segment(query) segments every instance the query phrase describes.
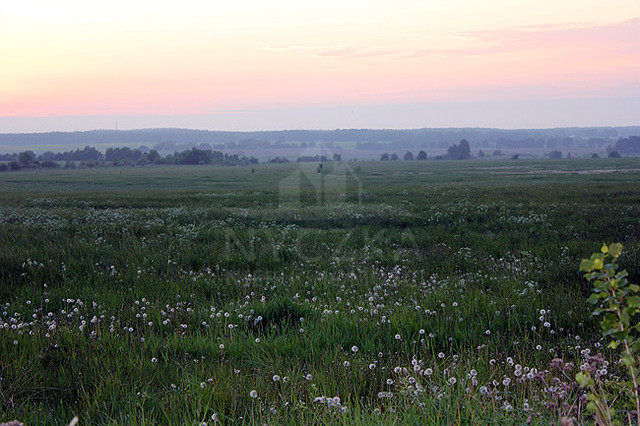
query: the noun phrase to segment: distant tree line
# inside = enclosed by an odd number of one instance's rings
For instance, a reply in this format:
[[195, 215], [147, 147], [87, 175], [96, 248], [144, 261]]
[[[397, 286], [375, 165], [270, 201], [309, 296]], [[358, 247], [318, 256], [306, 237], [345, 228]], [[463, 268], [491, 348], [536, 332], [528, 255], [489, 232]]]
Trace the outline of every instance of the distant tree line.
[[[420, 160], [427, 160], [427, 153], [421, 149], [416, 156], [410, 151], [406, 151], [403, 156], [403, 160], [407, 161]], [[384, 152], [380, 157], [380, 161], [397, 161], [400, 157], [396, 152], [392, 153]]]
[[278, 164], [289, 163], [290, 161], [285, 157], [274, 157], [276, 158], [271, 158], [267, 160], [267, 163], [270, 164]]
[[[470, 144], [466, 139], [462, 139], [458, 144], [454, 144], [448, 148], [446, 155], [441, 155], [433, 158], [436, 159], [464, 160], [471, 158]], [[408, 161], [413, 161], [414, 159], [421, 160], [427, 160], [427, 153], [421, 149], [416, 156], [410, 151], [406, 151], [403, 157], [403, 160]], [[380, 157], [380, 161], [396, 161], [400, 159], [397, 153], [391, 153], [385, 152]], [[481, 150], [481, 155], [483, 158], [484, 154]]]
[[0, 145], [17, 147], [42, 145], [57, 146], [71, 145], [112, 146], [131, 146], [143, 143], [161, 153], [178, 152], [194, 148], [205, 150], [248, 149], [302, 148], [323, 145], [328, 146], [345, 142], [354, 143], [356, 149], [387, 151], [398, 150], [445, 149], [461, 139], [472, 141], [471, 149], [525, 149], [529, 148], [548, 149], [592, 148], [597, 151], [612, 146], [621, 138], [629, 138], [640, 133], [640, 126], [628, 127], [531, 129], [512, 130], [472, 128], [434, 128], [399, 130], [389, 129], [286, 130], [282, 131], [232, 132], [180, 129], [153, 129], [118, 131], [112, 130], [98, 130], [83, 132], [62, 132], [11, 134], [0, 134]]
[[103, 157], [102, 153], [93, 147], [85, 146], [82, 150], [78, 149], [71, 151], [67, 151], [59, 153], [55, 153], [51, 151], [47, 151], [38, 157], [39, 160], [68, 161], [101, 161]]
[[204, 150], [193, 148], [193, 149], [175, 153], [159, 159], [154, 163], [159, 164], [196, 165], [244, 166], [259, 163], [255, 157], [240, 156], [236, 154], [230, 154], [212, 150]]
[[[619, 139], [615, 145], [607, 147], [607, 157], [612, 158], [620, 158], [621, 154], [636, 155], [640, 155], [640, 136], [631, 136], [631, 137]], [[455, 160], [464, 160], [472, 158], [470, 144], [466, 139], [459, 140], [459, 142], [448, 147], [446, 154], [433, 157], [433, 159], [440, 160], [444, 159]], [[426, 160], [427, 156], [426, 152], [421, 150], [415, 158], [411, 151], [406, 151], [403, 157], [404, 161], [421, 160]], [[400, 159], [397, 153], [384, 152], [380, 157], [380, 161], [396, 161]], [[555, 149], [544, 155], [552, 159], [563, 159], [562, 151]], [[503, 154], [501, 150], [493, 150], [493, 156], [502, 156]], [[478, 158], [483, 158], [487, 156], [482, 150], [478, 150]], [[601, 158], [597, 153], [593, 153], [590, 158]], [[571, 153], [567, 153], [566, 158], [571, 159]], [[520, 156], [516, 154], [511, 158], [516, 159]]]
[[631, 136], [631, 137], [619, 139], [615, 145], [614, 150], [621, 154], [625, 154], [634, 155], [640, 154], [640, 136]]
[[[202, 143], [187, 149], [162, 156], [157, 149], [150, 149], [144, 145], [134, 149], [125, 146], [109, 148], [103, 153], [88, 145], [83, 148], [56, 153], [47, 151], [39, 155], [30, 150], [11, 154], [0, 154], [0, 171], [17, 170], [28, 168], [53, 168], [64, 167], [71, 168], [77, 165], [88, 167], [111, 165], [115, 166], [157, 164], [237, 166], [257, 164], [257, 158], [225, 153], [212, 149], [210, 144]], [[608, 145], [606, 149], [608, 158], [616, 158], [622, 155], [640, 155], [640, 136], [630, 136], [618, 139], [615, 145]], [[463, 160], [472, 158], [470, 144], [467, 139], [461, 139], [458, 143], [448, 146], [446, 154], [433, 157], [435, 159]], [[327, 162], [330, 158], [325, 155], [299, 156], [296, 162]], [[402, 158], [407, 161], [428, 159], [426, 152], [421, 150], [415, 155], [408, 149]], [[321, 131], [320, 134], [376, 134], [381, 131], [355, 130], [337, 130], [333, 133]], [[287, 131], [279, 133], [279, 146], [284, 146], [285, 136], [308, 134], [316, 131]], [[252, 139], [246, 139], [236, 143], [232, 141], [232, 146], [267, 146]], [[384, 152], [380, 157], [380, 161], [398, 161], [401, 157], [395, 152]], [[602, 148], [606, 138], [591, 138], [586, 141], [588, 146]], [[610, 136], [611, 129], [598, 133], [593, 129], [583, 129], [586, 135], [595, 132], [600, 136]], [[554, 149], [546, 155], [550, 158], [563, 158], [561, 150]], [[392, 135], [407, 134], [419, 134], [425, 130], [418, 131], [390, 131]], [[290, 161], [286, 158], [274, 157], [266, 163], [285, 163]], [[498, 146], [516, 147], [521, 144], [513, 144], [498, 140]], [[162, 144], [162, 148], [186, 145], [167, 142]], [[316, 142], [302, 142], [301, 147], [315, 147]], [[570, 138], [563, 139], [562, 146], [572, 146]], [[331, 159], [335, 161], [342, 161], [341, 155], [336, 153]], [[495, 149], [492, 156], [503, 155], [500, 149]], [[556, 144], [548, 141], [545, 146], [555, 148]], [[267, 135], [275, 132], [256, 132], [257, 135]], [[480, 149], [478, 157], [483, 158], [486, 154]], [[461, 133], [473, 131], [468, 129], [461, 129]], [[398, 143], [390, 146], [400, 147], [405, 145]], [[359, 143], [359, 146], [364, 148], [368, 143]], [[387, 145], [377, 143], [377, 149]], [[331, 147], [334, 142], [327, 142], [326, 146]], [[599, 158], [598, 154], [594, 153], [591, 158]], [[547, 131], [537, 131], [543, 134]], [[223, 148], [230, 144], [223, 144]]]
[[[327, 155], [321, 155], [317, 154], [313, 156], [301, 156], [295, 161], [298, 162], [319, 162], [317, 161], [324, 162], [329, 161], [329, 157], [325, 156]], [[342, 157], [341, 154], [335, 153], [334, 153], [332, 157], [331, 157], [333, 161], [338, 162], [342, 161]]]
[[257, 164], [258, 160], [254, 157], [240, 156], [236, 154], [230, 154], [212, 150], [203, 150], [194, 148], [180, 152], [176, 152], [163, 157], [156, 150], [140, 149], [132, 149], [128, 147], [114, 148], [109, 148], [103, 153], [92, 147], [86, 146], [85, 148], [57, 153], [48, 151], [38, 156], [31, 150], [12, 154], [0, 154], [0, 171], [15, 170], [34, 168], [57, 168], [61, 167], [70, 168], [76, 167], [76, 163], [86, 167], [94, 167], [100, 165], [106, 165], [119, 166], [123, 165], [140, 166], [151, 164], [201, 165], [239, 166]]
[[[622, 154], [629, 155], [640, 155], [640, 136], [629, 136], [631, 137], [619, 139], [614, 146], [607, 146], [607, 158], [620, 158]], [[559, 159], [563, 157], [562, 152], [558, 150], [554, 150], [545, 155], [552, 159]], [[591, 154], [591, 158], [600, 158], [598, 153]], [[571, 154], [567, 154], [567, 158], [571, 158]]]

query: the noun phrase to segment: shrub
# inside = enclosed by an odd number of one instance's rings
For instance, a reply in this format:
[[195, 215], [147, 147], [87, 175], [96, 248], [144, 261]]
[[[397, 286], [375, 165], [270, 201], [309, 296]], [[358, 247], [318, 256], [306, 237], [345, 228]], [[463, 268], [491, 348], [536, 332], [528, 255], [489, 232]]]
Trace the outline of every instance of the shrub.
[[[640, 286], [628, 283], [626, 270], [618, 271], [617, 261], [623, 250], [622, 244], [602, 245], [601, 253], [595, 253], [588, 259], [583, 259], [579, 270], [586, 272], [585, 278], [594, 285], [593, 292], [587, 301], [596, 306], [592, 315], [599, 316], [603, 335], [610, 340], [608, 347], [618, 351], [619, 360], [628, 373], [628, 377], [623, 377], [618, 381], [604, 381], [596, 371], [585, 370], [577, 373], [576, 380], [582, 388], [589, 388], [587, 409], [593, 413], [598, 424], [612, 424], [616, 412], [613, 406], [616, 402], [627, 410], [627, 418], [630, 425], [633, 417], [640, 425], [640, 401], [638, 390], [637, 354], [640, 348], [639, 330], [640, 326], [637, 315], [640, 311]], [[634, 412], [628, 409], [634, 407]]]

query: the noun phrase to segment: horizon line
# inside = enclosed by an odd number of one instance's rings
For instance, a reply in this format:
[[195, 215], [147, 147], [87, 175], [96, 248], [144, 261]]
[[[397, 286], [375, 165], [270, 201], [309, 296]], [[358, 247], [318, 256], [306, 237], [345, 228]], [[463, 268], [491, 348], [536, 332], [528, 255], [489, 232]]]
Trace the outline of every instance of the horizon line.
[[141, 131], [166, 130], [179, 130], [184, 131], [230, 133], [273, 133], [293, 131], [323, 132], [342, 131], [350, 131], [354, 130], [361, 131], [365, 130], [370, 131], [408, 131], [431, 130], [482, 130], [515, 131], [554, 130], [573, 129], [615, 129], [640, 127], [640, 123], [633, 125], [604, 125], [582, 126], [572, 125], [548, 127], [495, 127], [467, 126], [457, 127], [453, 126], [443, 127], [383, 127], [377, 128], [373, 127], [327, 128], [285, 128], [269, 130], [265, 129], [255, 130], [230, 130], [218, 129], [214, 130], [202, 128], [178, 127], [145, 127], [126, 129], [119, 129], [97, 128], [86, 130], [72, 130], [62, 131], [58, 130], [25, 132], [0, 132], [0, 135], [27, 135], [38, 134], [71, 133], [110, 132], [117, 133]]

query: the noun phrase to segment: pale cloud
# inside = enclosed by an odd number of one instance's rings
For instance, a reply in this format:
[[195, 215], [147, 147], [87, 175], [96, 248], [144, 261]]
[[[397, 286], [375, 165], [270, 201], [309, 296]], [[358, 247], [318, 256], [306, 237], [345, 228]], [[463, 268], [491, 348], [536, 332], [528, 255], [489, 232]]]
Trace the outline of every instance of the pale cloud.
[[621, 22], [605, 25], [576, 25], [572, 26], [560, 25], [541, 25], [510, 28], [499, 30], [491, 30], [471, 32], [466, 35], [476, 40], [494, 43], [493, 49], [502, 51], [529, 48], [546, 48], [561, 44], [578, 44], [590, 48], [593, 44], [605, 45], [610, 49], [621, 49], [636, 52], [640, 51], [640, 17]]
[[378, 57], [398, 56], [401, 51], [390, 48], [375, 48], [377, 47], [369, 48], [357, 48], [351, 47], [336, 50], [324, 51], [318, 52], [314, 54], [315, 56], [324, 57], [359, 59]]
[[[621, 22], [603, 25], [573, 23], [567, 24], [541, 24], [511, 27], [501, 29], [464, 32], [427, 37], [410, 37], [409, 42], [403, 45], [398, 44], [374, 46], [360, 45], [340, 45], [326, 46], [316, 45], [269, 47], [264, 49], [274, 52], [288, 52], [317, 57], [345, 60], [379, 59], [384, 60], [413, 59], [434, 56], [454, 56], [493, 55], [542, 50], [557, 51], [564, 49], [571, 50], [575, 53], [587, 52], [596, 60], [600, 55], [603, 60], [610, 60], [620, 55], [640, 55], [640, 17]], [[563, 67], [571, 67], [571, 64], [559, 64]], [[637, 63], [640, 67], [640, 56]], [[393, 67], [393, 62], [387, 65]]]
[[[380, 56], [390, 56], [398, 58], [413, 58], [431, 55], [465, 55], [503, 53], [533, 49], [556, 49], [563, 46], [580, 46], [590, 50], [595, 47], [603, 47], [610, 53], [615, 52], [632, 54], [640, 52], [640, 17], [617, 23], [605, 25], [566, 24], [532, 25], [493, 30], [488, 30], [450, 34], [440, 37], [454, 39], [467, 46], [445, 48], [436, 46], [408, 49], [404, 47], [381, 46], [377, 47], [364, 47], [345, 46], [325, 51], [319, 46], [300, 47], [297, 49], [321, 50], [312, 54], [316, 56], [349, 58], [353, 59]], [[429, 44], [427, 38], [412, 38], [412, 40]]]
[[264, 50], [276, 52], [299, 51], [317, 50], [334, 49], [343, 49], [347, 47], [343, 45], [294, 45], [292, 46], [271, 46], [263, 47]]

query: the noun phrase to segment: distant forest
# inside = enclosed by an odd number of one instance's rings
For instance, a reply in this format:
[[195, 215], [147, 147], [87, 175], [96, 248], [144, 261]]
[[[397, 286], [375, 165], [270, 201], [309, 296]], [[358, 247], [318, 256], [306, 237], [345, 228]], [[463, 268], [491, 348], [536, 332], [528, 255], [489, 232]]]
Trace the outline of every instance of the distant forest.
[[148, 150], [132, 149], [128, 147], [114, 148], [108, 148], [103, 154], [94, 147], [85, 146], [85, 148], [57, 153], [50, 151], [37, 155], [30, 150], [12, 154], [0, 154], [0, 171], [15, 170], [30, 168], [76, 168], [76, 163], [83, 167], [93, 167], [101, 165], [122, 166], [122, 165], [143, 166], [147, 164], [202, 165], [239, 166], [257, 164], [258, 160], [253, 157], [240, 156], [211, 150], [203, 150], [195, 148], [167, 155], [163, 157], [156, 150]]
[[[354, 149], [380, 150], [380, 161], [397, 161], [401, 158], [398, 152], [406, 151], [402, 157], [404, 161], [428, 159], [427, 153], [422, 148], [446, 148], [446, 153], [428, 158], [462, 160], [473, 158], [472, 147], [478, 149], [477, 157], [504, 155], [500, 149], [521, 149], [542, 148], [551, 150], [544, 155], [551, 159], [563, 158], [561, 148], [593, 148], [592, 158], [600, 157], [597, 152], [606, 152], [607, 157], [619, 157], [623, 155], [640, 155], [640, 136], [613, 137], [620, 134], [622, 129], [626, 132], [635, 129], [640, 133], [639, 128], [564, 129], [511, 131], [484, 129], [417, 130], [413, 131], [379, 130], [294, 131], [238, 133], [195, 131], [191, 130], [107, 131], [59, 133], [0, 135], [0, 141], [16, 143], [22, 141], [25, 145], [46, 146], [45, 141], [66, 146], [72, 145], [76, 137], [86, 141], [97, 134], [102, 142], [122, 143], [122, 138], [126, 141], [147, 142], [173, 134], [178, 141], [157, 142], [152, 149], [145, 145], [134, 148], [126, 146], [106, 148], [102, 151], [93, 146], [57, 152], [47, 150], [39, 154], [30, 149], [0, 155], [0, 171], [18, 170], [28, 168], [41, 168], [113, 166], [142, 166], [150, 164], [242, 166], [258, 164], [258, 158], [216, 150], [259, 148], [259, 149], [325, 146], [332, 147], [334, 142], [343, 142], [348, 138], [369, 138], [378, 142], [357, 140]], [[296, 162], [310, 162], [342, 161], [341, 153], [334, 153], [332, 157], [321, 155], [299, 155]], [[463, 137], [457, 143], [443, 142], [454, 135], [467, 133], [486, 138], [472, 142]], [[276, 142], [252, 139], [232, 140], [248, 134], [280, 139]], [[225, 143], [210, 145], [205, 137], [233, 139]], [[290, 162], [289, 158], [276, 156], [268, 159], [266, 163], [279, 163]], [[184, 142], [197, 135], [201, 136], [198, 142]], [[286, 142], [286, 135], [299, 142]], [[383, 137], [394, 139], [393, 141], [375, 139]], [[505, 133], [511, 135], [513, 139], [504, 138]], [[486, 146], [490, 150], [486, 154], [482, 148]], [[531, 136], [523, 139], [514, 138], [526, 135]], [[572, 136], [561, 137], [564, 132]], [[512, 158], [517, 159], [520, 154], [514, 154]]]
[[[39, 155], [30, 150], [9, 154], [0, 154], [0, 171], [18, 170], [32, 168], [58, 168], [63, 166], [67, 168], [75, 168], [76, 164], [82, 167], [109, 166], [143, 166], [149, 164], [244, 166], [258, 164], [258, 159], [209, 149], [193, 148], [163, 156], [156, 149], [140, 148], [132, 149], [128, 147], [107, 148], [103, 153], [94, 147], [86, 146], [84, 148], [56, 153], [47, 151]], [[607, 152], [610, 158], [620, 157], [622, 153], [632, 155], [640, 155], [640, 136], [618, 139], [614, 146]], [[465, 138], [447, 148], [446, 154], [431, 158], [437, 160], [466, 160], [472, 158], [470, 144]], [[427, 153], [421, 149], [415, 157], [412, 151], [407, 150], [403, 156], [404, 161], [427, 160]], [[329, 157], [317, 154], [313, 156], [299, 156], [296, 162], [329, 162]], [[380, 157], [380, 161], [397, 161], [401, 157], [396, 153], [384, 152]], [[552, 159], [562, 158], [562, 152], [556, 149], [544, 155]], [[290, 161], [286, 158], [276, 157], [268, 160], [267, 163], [286, 163]], [[334, 153], [331, 161], [342, 161], [341, 154]], [[477, 157], [482, 158], [487, 155], [480, 149]], [[497, 149], [492, 155], [503, 155]], [[598, 154], [594, 153], [591, 158], [599, 158]], [[518, 159], [517, 154], [511, 158]]]
[[[16, 152], [30, 149], [43, 152], [62, 147], [67, 149], [94, 146], [102, 148], [118, 146], [139, 147], [143, 150], [152, 150], [167, 153], [195, 148], [204, 150], [253, 149], [278, 149], [296, 147], [305, 148], [322, 144], [330, 148], [336, 143], [353, 142], [355, 149], [388, 151], [393, 150], [445, 149], [464, 139], [469, 141], [471, 149], [556, 149], [589, 148], [595, 150], [612, 150], [618, 140], [640, 135], [640, 126], [628, 127], [571, 128], [508, 130], [498, 129], [469, 128], [394, 130], [352, 129], [320, 130], [299, 130], [236, 132], [178, 129], [153, 129], [118, 131], [114, 130], [100, 130], [81, 132], [21, 133], [0, 134], [0, 146], [6, 152]], [[619, 152], [637, 152], [632, 139], [629, 146]]]

